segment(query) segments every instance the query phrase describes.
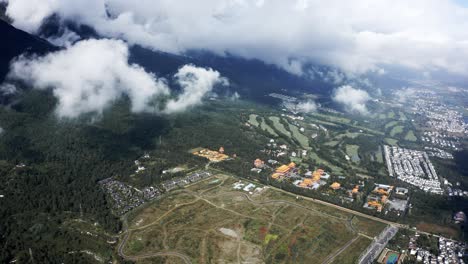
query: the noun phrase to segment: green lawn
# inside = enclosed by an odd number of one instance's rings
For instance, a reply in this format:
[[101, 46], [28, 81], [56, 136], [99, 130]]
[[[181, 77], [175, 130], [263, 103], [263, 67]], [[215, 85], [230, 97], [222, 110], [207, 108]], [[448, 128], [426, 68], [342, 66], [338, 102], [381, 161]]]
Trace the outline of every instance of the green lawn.
[[410, 130], [405, 136], [405, 140], [412, 141], [413, 141], [413, 142], [417, 140], [417, 139], [413, 131], [414, 130]]
[[273, 136], [278, 136], [278, 135], [274, 130], [274, 129], [269, 126], [266, 122], [262, 116], [261, 121], [260, 128], [265, 131], [266, 131]]
[[385, 125], [385, 129], [387, 129], [394, 126], [398, 124], [398, 121], [392, 121], [390, 122]]
[[397, 135], [398, 134], [402, 133], [404, 129], [404, 126], [399, 125], [394, 127], [393, 127], [391, 131], [390, 132], [390, 136], [393, 137]]
[[300, 132], [298, 127], [291, 124], [289, 124], [290, 132], [291, 130], [294, 137], [300, 144], [303, 148], [307, 148], [308, 150], [309, 146], [310, 148], [308, 138], [305, 136]]
[[359, 162], [360, 160], [358, 153], [359, 147], [358, 145], [346, 145], [346, 152], [348, 156], [350, 156], [352, 161], [355, 162]]
[[280, 118], [275, 116], [270, 116], [269, 118], [273, 123], [274, 128], [281, 133], [290, 137], [291, 137], [291, 134], [284, 126], [280, 121]]
[[252, 125], [258, 127], [259, 125], [259, 124], [256, 118], [257, 118], [258, 115], [254, 114], [250, 114], [249, 117], [249, 118], [248, 122]]
[[397, 146], [397, 144], [398, 140], [390, 138], [386, 138], [384, 139], [386, 143], [393, 146]]

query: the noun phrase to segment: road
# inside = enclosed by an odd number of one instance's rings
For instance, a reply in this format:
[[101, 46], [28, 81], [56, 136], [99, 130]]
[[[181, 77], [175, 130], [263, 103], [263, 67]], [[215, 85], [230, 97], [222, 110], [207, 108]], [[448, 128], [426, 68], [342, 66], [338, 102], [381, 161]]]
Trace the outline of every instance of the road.
[[[413, 231], [417, 231], [413, 229], [408, 225], [397, 223], [383, 219], [363, 213], [347, 208], [331, 203], [316, 199], [288, 192], [282, 189], [274, 187], [270, 185], [267, 185], [268, 187], [292, 196], [296, 196], [309, 201], [338, 209], [339, 210], [350, 213], [354, 215], [358, 216], [379, 222], [396, 227]], [[252, 182], [257, 184], [259, 183], [248, 179], [238, 177], [238, 176], [210, 167], [209, 169], [212, 170], [217, 171], [222, 174], [229, 175], [233, 177]], [[439, 235], [437, 235], [423, 231], [417, 230], [418, 233], [423, 234], [430, 236], [439, 237]]]
[[[415, 231], [408, 225], [402, 224], [386, 220], [337, 205], [331, 203], [316, 199], [291, 193], [272, 186], [268, 186], [269, 188], [292, 196], [296, 196], [302, 199], [330, 207], [358, 216], [399, 228]], [[136, 256], [127, 256], [123, 253], [123, 249], [129, 237], [131, 230], [126, 230], [125, 227], [124, 236], [118, 247], [118, 254], [125, 259], [135, 260], [160, 256], [172, 256], [181, 258], [186, 263], [191, 263], [188, 256], [178, 252], [171, 251], [154, 253]], [[273, 200], [262, 202], [257, 202], [251, 199], [249, 195], [245, 194], [244, 195], [250, 202], [259, 204], [278, 203], [282, 203], [323, 214], [325, 213], [288, 201], [282, 200]], [[352, 239], [343, 247], [328, 259], [326, 260], [332, 261], [336, 256], [342, 252], [357, 239], [357, 235], [356, 238]], [[205, 201], [213, 205], [211, 202], [197, 195], [197, 198]], [[418, 231], [420, 233], [428, 235], [434, 235], [426, 232]], [[209, 168], [213, 171], [218, 169]], [[228, 173], [222, 172], [223, 175]], [[330, 217], [328, 213], [326, 217]], [[207, 168], [210, 166], [207, 163]], [[358, 235], [365, 235], [359, 233]], [[337, 218], [336, 216], [332, 216]], [[364, 236], [369, 238], [368, 236]]]
[[145, 254], [140, 255], [136, 256], [128, 256], [124, 254], [123, 249], [130, 235], [130, 230], [126, 231], [122, 240], [118, 247], [118, 254], [123, 258], [127, 260], [137, 261], [138, 260], [155, 257], [168, 256], [177, 257], [183, 260], [186, 264], [190, 264], [192, 263], [190, 259], [187, 255], [174, 251], [161, 252]]
[[323, 264], [327, 264], [332, 263], [333, 260], [340, 254], [344, 251], [353, 243], [358, 239], [359, 239], [359, 236], [357, 236], [355, 237], [346, 243], [346, 244], [331, 255], [326, 258], [322, 263]]
[[390, 226], [385, 229], [379, 236], [374, 239], [372, 243], [366, 250], [359, 260], [359, 264], [369, 264], [374, 263], [374, 261], [378, 256], [382, 250], [386, 247], [387, 243], [393, 238], [398, 231], [398, 227]]

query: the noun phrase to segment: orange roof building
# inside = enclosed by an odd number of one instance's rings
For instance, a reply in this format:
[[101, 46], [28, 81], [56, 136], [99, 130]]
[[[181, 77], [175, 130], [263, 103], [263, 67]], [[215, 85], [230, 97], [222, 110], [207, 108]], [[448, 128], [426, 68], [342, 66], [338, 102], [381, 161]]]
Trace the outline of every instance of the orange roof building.
[[292, 168], [287, 165], [283, 165], [279, 167], [276, 170], [277, 173], [285, 173], [289, 171]]
[[381, 212], [382, 208], [382, 206], [379, 202], [375, 201], [369, 201], [368, 204], [370, 206], [376, 208], [378, 212]]
[[382, 188], [377, 188], [379, 189], [375, 190], [375, 192], [381, 195], [388, 195], [389, 194], [386, 190]]
[[254, 166], [258, 168], [263, 167], [264, 165], [264, 161], [261, 160], [257, 158], [254, 162]]
[[290, 168], [295, 168], [296, 166], [297, 165], [293, 162], [292, 162], [287, 166]]
[[341, 186], [341, 184], [337, 182], [334, 182], [334, 183], [330, 185], [330, 189], [331, 188], [334, 190], [336, 190], [340, 188]]
[[359, 192], [359, 186], [357, 185], [353, 188], [352, 193], [355, 194]]
[[273, 173], [271, 177], [274, 179], [277, 179], [281, 177], [282, 176], [284, 175], [280, 173], [274, 173], [274, 175]]
[[381, 198], [381, 201], [384, 205], [387, 201], [388, 197], [385, 195], [384, 194]]

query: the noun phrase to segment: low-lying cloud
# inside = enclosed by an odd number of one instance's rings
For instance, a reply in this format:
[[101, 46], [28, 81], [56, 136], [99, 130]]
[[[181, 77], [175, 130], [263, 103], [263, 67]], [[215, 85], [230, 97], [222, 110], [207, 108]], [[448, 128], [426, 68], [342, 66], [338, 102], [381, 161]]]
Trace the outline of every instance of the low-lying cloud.
[[363, 90], [354, 88], [349, 85], [343, 85], [334, 90], [332, 100], [344, 106], [345, 110], [349, 112], [363, 114], [367, 114], [368, 110], [366, 104], [371, 98], [367, 92]]
[[175, 75], [176, 82], [183, 88], [183, 92], [176, 98], [168, 101], [165, 110], [166, 113], [174, 113], [183, 111], [187, 108], [200, 104], [203, 97], [217, 84], [228, 85], [228, 80], [220, 76], [220, 73], [214, 70], [196, 67], [192, 65], [186, 65], [179, 69], [179, 70]]
[[314, 101], [310, 100], [307, 101], [298, 103], [296, 107], [297, 112], [308, 113], [313, 112], [317, 110], [317, 105]]
[[36, 32], [47, 17], [57, 13], [62, 19], [92, 26], [103, 36], [118, 38], [158, 50], [174, 53], [180, 53], [192, 49], [206, 49], [221, 54], [227, 52], [248, 58], [256, 58], [279, 66], [295, 74], [304, 74], [303, 64], [310, 61], [338, 67], [348, 73], [360, 73], [371, 71], [381, 74], [387, 65], [397, 65], [428, 72], [442, 70], [464, 75], [468, 73], [468, 10], [454, 1], [440, 0], [402, 0], [384, 1], [362, 0], [349, 1], [335, 0], [298, 0], [294, 1], [274, 0], [204, 0], [179, 2], [168, 0], [141, 0], [137, 1], [117, 0], [0, 0], [8, 2], [7, 13], [14, 21], [14, 25], [30, 32]]
[[214, 84], [225, 81], [218, 72], [211, 69], [198, 68], [192, 65], [187, 65], [181, 68], [175, 75], [176, 80], [183, 87], [184, 92], [175, 99], [170, 99], [166, 105], [157, 105], [158, 98], [172, 96], [166, 80], [146, 71], [138, 65], [128, 63], [129, 52], [127, 46], [123, 41], [117, 40], [104, 39], [102, 40], [87, 40], [78, 42], [63, 50], [51, 53], [42, 57], [27, 57], [21, 56], [12, 62], [8, 78], [12, 80], [21, 80], [27, 82], [37, 89], [51, 89], [58, 100], [56, 112], [59, 117], [67, 117], [74, 118], [84, 113], [100, 113], [113, 102], [125, 94], [130, 99], [132, 112], [162, 112], [169, 113], [182, 111], [187, 108], [200, 103], [203, 96], [212, 89]]
[[6, 95], [12, 95], [16, 93], [17, 91], [17, 90], [16, 86], [10, 83], [2, 83], [4, 84], [0, 84], [0, 94], [5, 96]]

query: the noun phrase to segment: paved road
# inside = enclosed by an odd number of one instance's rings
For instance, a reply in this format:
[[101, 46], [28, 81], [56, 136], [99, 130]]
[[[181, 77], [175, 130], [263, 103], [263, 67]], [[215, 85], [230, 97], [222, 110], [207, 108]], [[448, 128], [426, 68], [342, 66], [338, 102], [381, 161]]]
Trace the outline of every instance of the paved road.
[[322, 263], [323, 264], [328, 264], [332, 262], [336, 257], [344, 251], [353, 243], [359, 238], [359, 236], [355, 236], [354, 238], [349, 241], [342, 247], [332, 254], [325, 259]]
[[379, 236], [374, 239], [372, 243], [366, 250], [359, 260], [359, 264], [369, 264], [373, 263], [375, 259], [379, 256], [380, 252], [384, 249], [387, 244], [395, 235], [398, 231], [398, 228], [394, 226], [390, 226], [382, 231], [382, 232]]

